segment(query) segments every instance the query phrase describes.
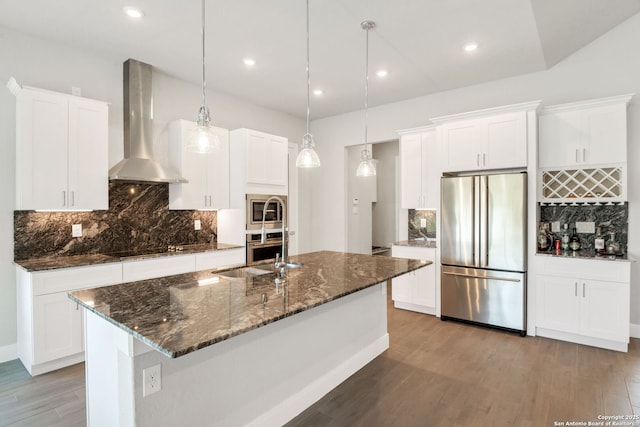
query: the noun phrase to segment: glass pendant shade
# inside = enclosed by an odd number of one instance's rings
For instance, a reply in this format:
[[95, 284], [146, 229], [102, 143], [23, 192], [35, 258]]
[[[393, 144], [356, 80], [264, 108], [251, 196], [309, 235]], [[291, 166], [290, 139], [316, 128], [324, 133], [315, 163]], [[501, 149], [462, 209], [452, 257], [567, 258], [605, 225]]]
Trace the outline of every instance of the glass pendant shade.
[[365, 148], [361, 153], [361, 161], [358, 166], [356, 172], [356, 177], [363, 177], [376, 176], [376, 169], [375, 164], [372, 159], [370, 151]]
[[302, 149], [299, 153], [296, 159], [296, 167], [303, 168], [314, 168], [320, 166], [320, 161], [319, 157], [313, 148], [314, 146], [313, 136], [307, 133], [303, 137], [302, 145]]
[[220, 144], [219, 138], [215, 133], [212, 126], [210, 124], [210, 115], [207, 107], [203, 105], [200, 109], [196, 126], [193, 128], [189, 134], [187, 142], [186, 150], [190, 152], [201, 153], [208, 153], [218, 148]]

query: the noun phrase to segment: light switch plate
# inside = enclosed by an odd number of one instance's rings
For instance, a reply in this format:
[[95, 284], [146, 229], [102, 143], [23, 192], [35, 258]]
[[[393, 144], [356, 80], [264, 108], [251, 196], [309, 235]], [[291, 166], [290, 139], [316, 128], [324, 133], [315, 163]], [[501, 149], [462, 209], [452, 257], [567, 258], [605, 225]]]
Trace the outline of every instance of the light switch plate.
[[72, 237], [82, 237], [82, 224], [73, 224], [72, 227]]
[[194, 228], [197, 232], [197, 230], [201, 230], [201, 221], [199, 219], [195, 219], [197, 220], [194, 220]]
[[595, 223], [593, 222], [576, 222], [576, 232], [579, 233], [595, 233]]
[[427, 222], [426, 218], [421, 218], [420, 221], [420, 227], [422, 228], [426, 228], [427, 224]]

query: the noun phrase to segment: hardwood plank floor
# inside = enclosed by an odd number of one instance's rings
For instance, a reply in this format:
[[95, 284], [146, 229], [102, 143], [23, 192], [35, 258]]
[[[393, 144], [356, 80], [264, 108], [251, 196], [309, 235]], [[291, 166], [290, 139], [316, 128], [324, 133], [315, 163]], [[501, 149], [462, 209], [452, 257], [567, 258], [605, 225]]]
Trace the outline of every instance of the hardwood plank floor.
[[[443, 322], [432, 316], [394, 309], [389, 301], [389, 322], [390, 348], [290, 422], [287, 426], [323, 427], [346, 426], [508, 426], [528, 427], [554, 426], [567, 421], [598, 421], [598, 415], [640, 415], [640, 340], [632, 338], [628, 354], [535, 337], [522, 338], [517, 335], [453, 322]], [[85, 411], [84, 365], [80, 364], [32, 378], [18, 361], [0, 363], [0, 426], [86, 426]]]

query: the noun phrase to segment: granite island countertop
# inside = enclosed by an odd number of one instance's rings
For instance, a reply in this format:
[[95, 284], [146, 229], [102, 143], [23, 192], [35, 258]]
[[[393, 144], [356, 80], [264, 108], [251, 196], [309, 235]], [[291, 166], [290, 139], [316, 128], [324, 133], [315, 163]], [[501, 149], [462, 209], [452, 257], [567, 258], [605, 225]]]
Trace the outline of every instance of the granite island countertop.
[[13, 261], [28, 272], [51, 270], [65, 268], [78, 267], [91, 265], [127, 261], [131, 261], [161, 257], [223, 250], [243, 248], [242, 246], [219, 243], [205, 244], [179, 245], [180, 250], [167, 250], [167, 248], [155, 248], [126, 253], [122, 252], [106, 254], [93, 254], [66, 256], [55, 256], [43, 258], [38, 258]]
[[70, 292], [68, 297], [94, 313], [169, 357], [175, 358], [345, 296], [430, 264], [426, 261], [325, 251], [321, 251], [290, 257], [290, 261], [302, 263], [301, 267], [288, 269], [284, 284], [275, 284], [275, 275], [271, 269], [254, 275], [256, 267], [240, 277], [228, 277], [241, 272], [244, 267], [223, 270], [208, 270], [116, 285]]

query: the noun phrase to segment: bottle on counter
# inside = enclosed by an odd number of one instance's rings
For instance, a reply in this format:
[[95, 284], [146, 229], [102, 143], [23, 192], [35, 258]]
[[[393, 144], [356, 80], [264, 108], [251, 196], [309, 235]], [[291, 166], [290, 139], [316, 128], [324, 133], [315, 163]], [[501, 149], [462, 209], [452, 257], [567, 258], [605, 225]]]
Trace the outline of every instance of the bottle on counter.
[[580, 250], [581, 244], [580, 239], [577, 233], [576, 228], [577, 227], [573, 227], [573, 232], [570, 238], [569, 247], [572, 251], [576, 251]]
[[547, 233], [543, 223], [540, 223], [539, 226], [538, 237], [537, 242], [538, 240], [537, 247], [539, 252], [544, 252], [549, 250], [549, 241]]
[[561, 238], [561, 248], [564, 252], [565, 251], [569, 250], [570, 237], [569, 235], [568, 228], [568, 224], [564, 224], [563, 228], [563, 232]]
[[616, 254], [620, 251], [620, 247], [619, 243], [615, 240], [615, 233], [616, 232], [613, 231], [609, 232], [609, 240], [607, 243], [606, 248], [606, 252], [610, 254]]
[[594, 243], [594, 247], [595, 251], [600, 253], [605, 252], [605, 240], [604, 235], [602, 232], [602, 227], [598, 226], [597, 229], [595, 238]]

